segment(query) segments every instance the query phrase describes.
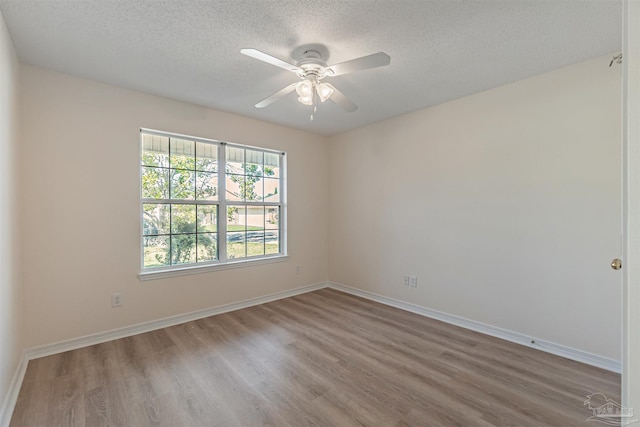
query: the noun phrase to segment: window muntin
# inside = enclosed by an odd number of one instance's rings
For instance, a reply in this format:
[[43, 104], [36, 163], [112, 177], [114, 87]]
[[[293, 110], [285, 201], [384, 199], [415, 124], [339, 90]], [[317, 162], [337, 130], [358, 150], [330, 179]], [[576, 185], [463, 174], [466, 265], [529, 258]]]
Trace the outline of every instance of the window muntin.
[[157, 269], [165, 270], [187, 266], [221, 264], [231, 261], [283, 255], [282, 233], [283, 187], [284, 154], [262, 149], [153, 131], [141, 130], [142, 269], [146, 271]]

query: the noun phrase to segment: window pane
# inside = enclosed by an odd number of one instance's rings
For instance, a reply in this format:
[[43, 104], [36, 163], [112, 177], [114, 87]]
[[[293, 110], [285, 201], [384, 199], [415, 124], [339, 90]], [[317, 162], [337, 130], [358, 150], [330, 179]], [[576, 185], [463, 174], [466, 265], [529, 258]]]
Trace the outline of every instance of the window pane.
[[197, 206], [197, 232], [217, 232], [217, 206]]
[[199, 200], [217, 200], [217, 193], [218, 189], [217, 180], [217, 173], [200, 172], [196, 172], [196, 198]]
[[265, 195], [264, 197], [264, 201], [271, 202], [280, 202], [279, 191], [279, 186], [280, 180], [278, 179], [264, 178], [264, 191]]
[[147, 235], [170, 234], [170, 204], [143, 204], [143, 234]]
[[263, 176], [263, 163], [264, 153], [260, 151], [245, 150], [245, 175], [250, 176]]
[[183, 233], [196, 233], [196, 205], [174, 204], [171, 207], [171, 230], [172, 234]]
[[266, 207], [265, 224], [265, 229], [279, 229], [279, 207]]
[[246, 233], [242, 232], [227, 232], [227, 256], [229, 259], [238, 258], [242, 258], [246, 257]]
[[192, 171], [171, 169], [171, 182], [170, 197], [173, 199], [184, 199], [193, 200], [195, 197], [195, 172]]
[[169, 169], [150, 167], [142, 167], [142, 198], [159, 199], [165, 199], [169, 198]]
[[154, 267], [158, 266], [169, 265], [170, 258], [169, 257], [169, 236], [156, 236], [152, 237], [144, 237], [144, 245], [143, 249], [144, 257], [144, 267]]
[[247, 206], [246, 209], [246, 225], [247, 231], [264, 230], [264, 206]]
[[197, 262], [204, 262], [213, 261], [217, 260], [217, 233], [198, 233], [197, 236]]
[[259, 179], [261, 180], [254, 185], [254, 189], [256, 196], [255, 201], [263, 201], [264, 199], [264, 179]]
[[227, 173], [243, 175], [244, 173], [244, 149], [226, 146], [226, 171]]
[[280, 155], [272, 153], [264, 153], [264, 177], [280, 178]]
[[242, 206], [227, 206], [227, 231], [246, 231], [245, 208]]
[[196, 263], [196, 238], [195, 234], [184, 234], [182, 235], [171, 235], [171, 263], [174, 264]]
[[264, 231], [247, 231], [247, 257], [263, 255], [265, 254], [265, 238]]
[[180, 169], [195, 170], [195, 142], [176, 138], [171, 138], [170, 143], [170, 167], [174, 169]]
[[145, 134], [142, 134], [142, 165], [169, 168], [169, 138], [161, 136]]
[[228, 174], [230, 175], [226, 175], [226, 200], [233, 201], [243, 201], [243, 196], [242, 192], [245, 187], [244, 176], [238, 175], [232, 175]]
[[263, 178], [259, 176], [251, 176], [247, 175], [244, 182], [241, 186], [241, 192], [243, 196], [243, 201], [262, 201], [263, 197]]
[[196, 169], [200, 171], [214, 172], [218, 172], [218, 165], [217, 160], [218, 152], [218, 145], [214, 144], [198, 142], [196, 144]]
[[279, 232], [275, 230], [267, 230], [265, 233], [265, 254], [277, 254], [280, 252], [279, 241]]

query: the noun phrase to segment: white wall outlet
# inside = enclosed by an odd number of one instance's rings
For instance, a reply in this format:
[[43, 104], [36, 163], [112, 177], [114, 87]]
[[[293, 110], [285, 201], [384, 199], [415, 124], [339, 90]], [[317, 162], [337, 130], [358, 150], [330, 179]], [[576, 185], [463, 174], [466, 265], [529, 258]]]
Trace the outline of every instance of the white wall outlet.
[[409, 276], [409, 286], [415, 288], [417, 287], [417, 276]]
[[115, 293], [111, 295], [111, 298], [112, 308], [121, 307], [123, 303], [122, 294], [120, 293]]
[[404, 275], [403, 278], [403, 285], [408, 286], [409, 286], [410, 282], [409, 276], [408, 275]]
[[301, 273], [301, 269], [300, 265], [296, 265], [296, 269], [295, 270], [296, 274], [300, 274]]

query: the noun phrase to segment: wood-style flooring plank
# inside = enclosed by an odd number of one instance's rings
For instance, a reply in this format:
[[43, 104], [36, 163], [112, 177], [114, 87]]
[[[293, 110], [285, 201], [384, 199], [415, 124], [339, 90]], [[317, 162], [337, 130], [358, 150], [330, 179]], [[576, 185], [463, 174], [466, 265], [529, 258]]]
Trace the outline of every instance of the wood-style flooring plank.
[[594, 423], [585, 421], [592, 413], [582, 404], [588, 394], [601, 392], [614, 401], [620, 400], [620, 375], [447, 324], [330, 289], [322, 290], [31, 361], [26, 372], [10, 426], [14, 427], [63, 426], [190, 426], [397, 426], [519, 426], [588, 426]]

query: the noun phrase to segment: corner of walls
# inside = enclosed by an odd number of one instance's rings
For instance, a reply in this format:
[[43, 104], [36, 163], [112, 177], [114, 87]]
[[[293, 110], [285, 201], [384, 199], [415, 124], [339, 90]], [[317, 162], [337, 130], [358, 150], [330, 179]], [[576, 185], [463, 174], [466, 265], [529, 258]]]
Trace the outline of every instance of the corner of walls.
[[[29, 268], [24, 270], [26, 309], [26, 347], [32, 348], [232, 303], [326, 281], [328, 261], [327, 213], [328, 188], [327, 141], [325, 137], [228, 113], [93, 81], [28, 65], [22, 67], [23, 120], [38, 125], [22, 127], [23, 158], [38, 166], [23, 175], [24, 224], [30, 224], [42, 217], [42, 206], [48, 206], [46, 215], [51, 226], [44, 229], [23, 226], [24, 253], [29, 253]], [[139, 128], [146, 128], [287, 151], [288, 258], [282, 262], [146, 281], [138, 280], [140, 265]], [[123, 306], [116, 309], [111, 308], [110, 297], [115, 292], [123, 293]], [[60, 168], [60, 163], [74, 166]], [[302, 270], [296, 274], [296, 265]]]
[[26, 364], [23, 356], [24, 342], [24, 317], [25, 305], [21, 272], [21, 247], [19, 235], [21, 216], [20, 211], [21, 201], [19, 172], [20, 156], [20, 64], [3, 16], [0, 11], [0, 344], [0, 426], [8, 426]]
[[[621, 68], [608, 67], [610, 56], [593, 59], [419, 111], [413, 112], [334, 136], [330, 142], [330, 243], [329, 280], [366, 291], [580, 350], [612, 360], [620, 360], [621, 300], [621, 278], [608, 267], [611, 259], [620, 256]], [[403, 275], [417, 275], [417, 288], [403, 285]], [[594, 331], [602, 331], [597, 340]]]
[[417, 314], [446, 323], [491, 336], [510, 342], [586, 364], [620, 374], [622, 369], [620, 360], [612, 359], [587, 352], [582, 350], [543, 340], [506, 329], [468, 319], [460, 316], [454, 315], [404, 301], [399, 300], [363, 290], [357, 287], [347, 286], [330, 281], [327, 286], [334, 289]]

